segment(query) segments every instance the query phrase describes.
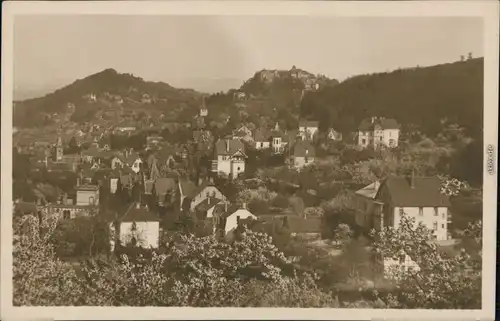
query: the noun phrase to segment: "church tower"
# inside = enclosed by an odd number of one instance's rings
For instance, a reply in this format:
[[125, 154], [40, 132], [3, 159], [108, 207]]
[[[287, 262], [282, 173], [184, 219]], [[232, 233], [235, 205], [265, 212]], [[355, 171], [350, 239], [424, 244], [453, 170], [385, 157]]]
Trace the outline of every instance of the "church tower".
[[55, 146], [55, 161], [57, 162], [62, 161], [63, 157], [63, 146], [61, 137], [58, 137], [58, 139]]

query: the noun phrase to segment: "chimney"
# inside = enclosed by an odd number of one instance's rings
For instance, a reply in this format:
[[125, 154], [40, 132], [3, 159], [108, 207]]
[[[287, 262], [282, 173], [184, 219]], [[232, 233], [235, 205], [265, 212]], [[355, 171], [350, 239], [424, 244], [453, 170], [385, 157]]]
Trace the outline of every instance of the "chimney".
[[375, 123], [376, 117], [371, 117], [371, 122], [373, 125], [374, 121]]
[[228, 210], [228, 203], [226, 200], [225, 205], [225, 212], [229, 211]]
[[247, 205], [246, 202], [243, 202], [242, 205], [242, 209], [247, 209]]
[[226, 139], [226, 152], [229, 152], [229, 139]]
[[136, 209], [140, 209], [141, 205], [140, 207], [140, 202], [138, 202], [140, 201], [136, 202]]
[[203, 178], [200, 176], [198, 179], [198, 186], [200, 186], [203, 182]]
[[379, 188], [380, 184], [380, 182], [379, 181], [375, 181], [373, 185], [373, 189], [376, 190]]

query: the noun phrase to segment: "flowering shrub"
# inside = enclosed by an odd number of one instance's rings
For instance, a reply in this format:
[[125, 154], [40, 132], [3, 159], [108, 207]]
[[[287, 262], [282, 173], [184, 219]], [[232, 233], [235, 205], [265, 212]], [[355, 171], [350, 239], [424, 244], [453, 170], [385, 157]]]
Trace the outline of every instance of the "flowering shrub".
[[457, 196], [460, 194], [461, 190], [466, 188], [469, 186], [464, 182], [463, 182], [455, 178], [441, 177], [440, 178], [442, 182], [440, 192], [448, 196]]
[[[398, 287], [404, 291], [398, 291], [396, 299], [401, 307], [408, 308], [472, 309], [481, 308], [481, 268], [468, 252], [463, 249], [456, 255], [448, 255], [439, 250], [438, 245], [433, 240], [432, 232], [422, 224], [415, 224], [415, 220], [403, 214], [398, 229], [387, 227], [379, 233], [373, 233], [375, 240], [374, 248], [377, 255], [382, 258], [392, 260], [404, 264], [407, 255], [417, 265], [417, 269], [399, 269], [394, 271], [399, 282]], [[469, 235], [475, 235], [475, 240], [480, 240], [480, 222], [470, 226]]]
[[336, 305], [331, 295], [318, 289], [313, 276], [295, 274], [288, 258], [272, 243], [272, 239], [266, 234], [246, 230], [231, 244], [220, 242], [213, 236], [197, 237], [190, 235], [178, 235], [164, 242], [165, 248], [163, 252], [145, 256], [140, 253], [133, 260], [124, 254], [119, 260], [100, 261], [91, 259], [81, 263], [79, 269], [58, 259], [48, 239], [56, 226], [56, 221], [45, 221], [41, 224], [31, 215], [16, 222], [14, 248], [14, 305], [57, 305], [128, 306], [196, 306], [204, 307], [245, 306], [323, 307]]

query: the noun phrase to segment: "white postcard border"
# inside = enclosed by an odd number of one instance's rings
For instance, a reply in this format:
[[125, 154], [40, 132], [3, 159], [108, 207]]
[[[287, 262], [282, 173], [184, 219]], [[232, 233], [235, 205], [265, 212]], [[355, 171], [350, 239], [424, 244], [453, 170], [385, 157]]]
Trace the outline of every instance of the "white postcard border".
[[217, 1], [128, 1], [34, 2], [24, 1], [20, 2], [3, 2], [2, 19], [2, 154], [1, 223], [1, 318], [6, 320], [19, 319], [62, 319], [66, 320], [93, 319], [109, 320], [114, 319], [132, 320], [139, 319], [254, 319], [335, 320], [392, 319], [473, 320], [494, 320], [495, 287], [496, 229], [497, 162], [495, 156], [495, 173], [491, 176], [484, 170], [483, 197], [483, 267], [482, 310], [388, 310], [366, 309], [310, 309], [256, 308], [171, 308], [149, 307], [145, 308], [77, 307], [12, 307], [12, 200], [12, 156], [12, 112], [13, 90], [13, 26], [15, 15], [69, 14], [172, 15], [316, 15], [338, 17], [366, 16], [381, 17], [421, 16], [432, 17], [452, 16], [459, 17], [473, 16], [482, 17], [484, 22], [484, 158], [486, 163], [486, 146], [493, 145], [498, 150], [498, 60], [499, 6], [497, 1], [443, 1], [367, 2], [251, 1], [239, 2]]

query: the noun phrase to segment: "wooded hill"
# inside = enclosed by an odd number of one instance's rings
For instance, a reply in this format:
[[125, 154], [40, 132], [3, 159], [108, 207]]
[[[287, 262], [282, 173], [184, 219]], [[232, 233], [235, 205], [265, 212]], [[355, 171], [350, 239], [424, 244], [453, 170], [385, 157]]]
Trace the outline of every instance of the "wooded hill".
[[401, 69], [390, 72], [356, 76], [346, 80], [336, 86], [309, 93], [305, 95], [300, 108], [302, 117], [319, 120], [321, 128], [326, 128], [332, 126], [342, 131], [355, 131], [363, 118], [374, 116], [393, 117], [403, 126], [403, 130], [410, 128], [418, 130], [432, 137], [439, 133], [444, 124], [456, 124], [465, 128], [469, 136], [478, 137], [482, 135], [483, 121], [483, 57], [466, 61], [421, 68]]
[[[67, 111], [68, 103], [74, 104], [76, 109], [74, 120], [80, 117], [91, 118], [99, 109], [108, 107], [119, 95], [123, 100], [123, 106], [140, 108], [144, 107], [149, 108], [153, 107], [166, 108], [183, 104], [188, 106], [198, 104], [200, 93], [190, 89], [177, 89], [164, 82], [152, 82], [144, 80], [131, 74], [125, 74], [119, 73], [113, 69], [107, 69], [103, 71], [75, 81], [71, 84], [42, 97], [16, 102], [14, 110], [14, 127], [27, 127], [43, 125], [46, 121], [45, 116], [55, 113], [63, 113]], [[93, 93], [99, 98], [95, 104], [88, 104], [84, 96]], [[144, 94], [152, 98], [154, 104], [142, 104], [141, 100]]]

